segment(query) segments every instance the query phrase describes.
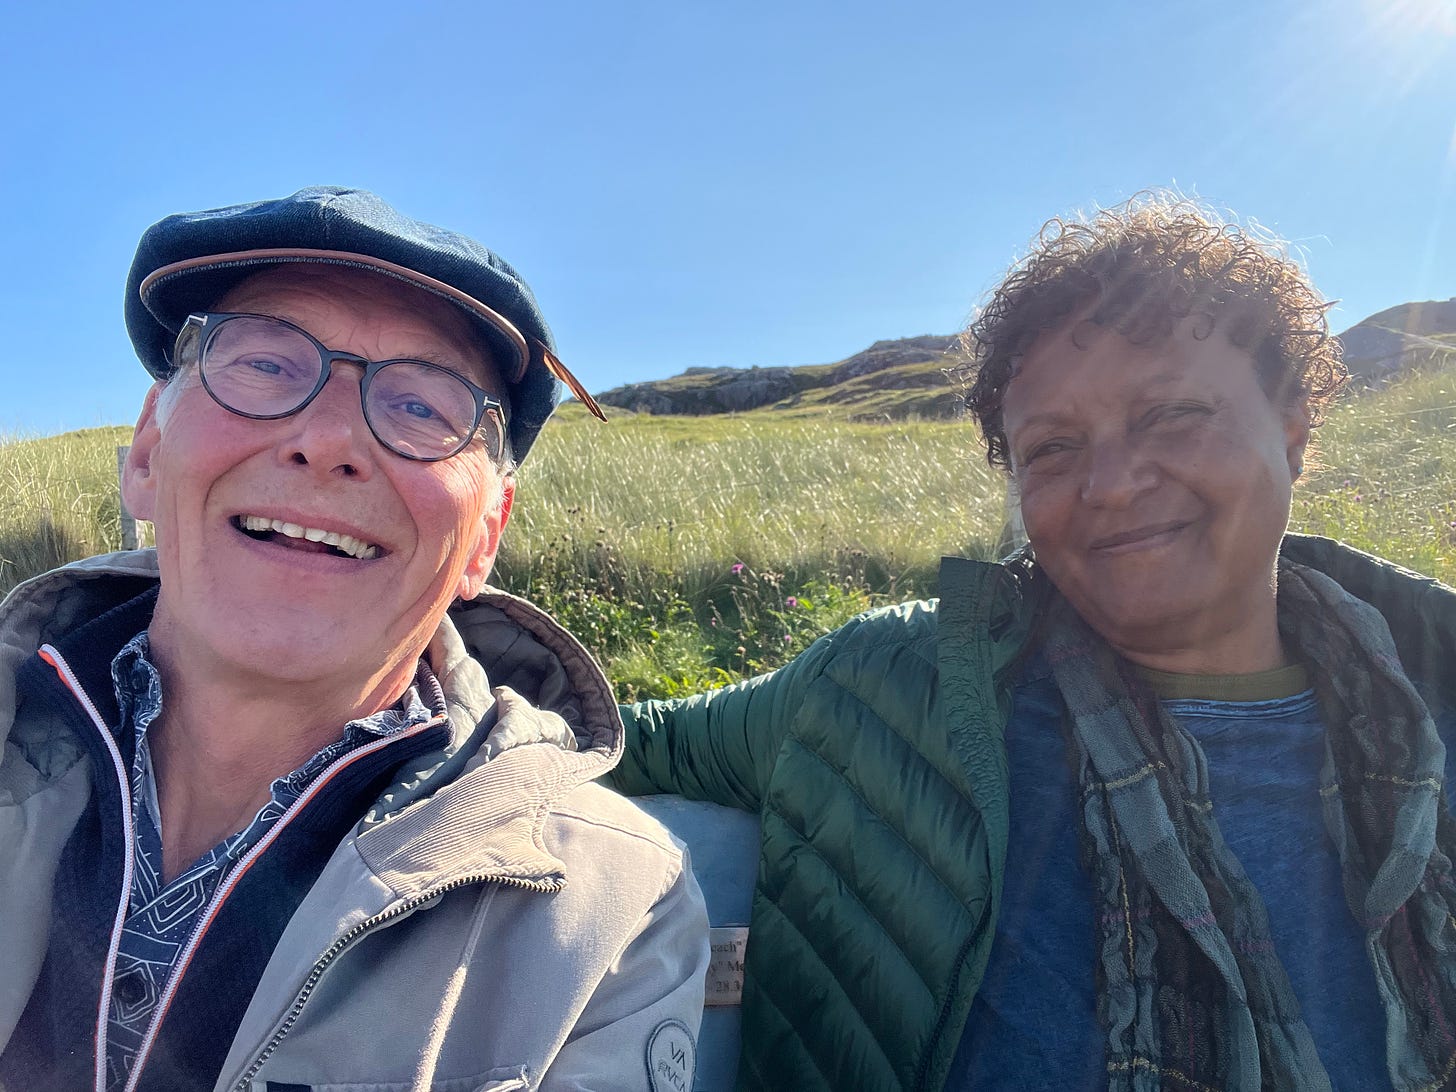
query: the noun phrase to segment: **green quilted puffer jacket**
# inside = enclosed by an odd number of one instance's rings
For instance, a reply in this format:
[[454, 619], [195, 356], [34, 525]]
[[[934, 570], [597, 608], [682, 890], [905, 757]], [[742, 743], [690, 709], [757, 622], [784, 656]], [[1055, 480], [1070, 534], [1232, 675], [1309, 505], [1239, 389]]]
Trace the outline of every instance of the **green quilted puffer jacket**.
[[939, 1089], [987, 960], [996, 919], [1007, 838], [1007, 772], [1001, 733], [1009, 710], [1009, 669], [1024, 642], [1030, 565], [996, 566], [946, 558], [940, 573], [941, 603], [909, 603], [863, 615], [822, 639], [782, 670], [730, 688], [671, 703], [645, 703], [623, 709], [629, 747], [613, 784], [627, 793], [672, 792], [760, 813], [762, 846], [746, 959], [740, 1087], [801, 1090]]
[[[611, 783], [629, 794], [671, 792], [759, 813], [763, 840], [746, 957], [739, 1087], [745, 1089], [899, 1092], [942, 1089], [988, 957], [998, 913], [1007, 840], [1008, 782], [1003, 739], [1016, 673], [1047, 583], [1024, 557], [1000, 565], [948, 558], [941, 564], [939, 601], [911, 603], [867, 613], [823, 638], [782, 670], [735, 686], [685, 699], [622, 707], [628, 747]], [[1387, 615], [1409, 674], [1444, 691], [1456, 689], [1456, 598], [1448, 588], [1325, 539], [1291, 535], [1284, 554], [1327, 573]]]

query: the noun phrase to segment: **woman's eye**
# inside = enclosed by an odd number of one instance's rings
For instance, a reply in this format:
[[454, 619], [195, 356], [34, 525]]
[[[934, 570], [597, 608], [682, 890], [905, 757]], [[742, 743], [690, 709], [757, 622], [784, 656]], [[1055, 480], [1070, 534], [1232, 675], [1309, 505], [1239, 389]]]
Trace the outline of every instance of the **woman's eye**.
[[1053, 439], [1038, 444], [1029, 449], [1021, 460], [1025, 465], [1030, 465], [1040, 460], [1044, 461], [1049, 458], [1071, 450], [1072, 445], [1066, 441], [1058, 439]]
[[1203, 405], [1188, 403], [1175, 403], [1156, 407], [1147, 413], [1143, 419], [1144, 424], [1151, 425], [1180, 422], [1188, 418], [1206, 414], [1207, 410]]

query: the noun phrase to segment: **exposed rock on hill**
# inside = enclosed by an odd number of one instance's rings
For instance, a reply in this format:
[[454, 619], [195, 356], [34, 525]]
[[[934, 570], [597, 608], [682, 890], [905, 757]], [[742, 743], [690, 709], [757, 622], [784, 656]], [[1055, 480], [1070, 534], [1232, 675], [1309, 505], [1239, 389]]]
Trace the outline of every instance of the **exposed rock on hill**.
[[767, 368], [691, 368], [676, 377], [615, 388], [595, 396], [603, 404], [650, 414], [700, 415], [751, 410], [765, 407], [809, 409], [835, 407], [853, 417], [954, 416], [959, 406], [958, 386], [946, 371], [958, 362], [955, 336], [924, 336], [876, 342], [864, 351], [834, 364]]
[[1456, 366], [1456, 298], [1444, 301], [1413, 302], [1396, 306], [1365, 319], [1340, 335], [1346, 362], [1353, 376], [1369, 381], [1376, 381], [1419, 367]]

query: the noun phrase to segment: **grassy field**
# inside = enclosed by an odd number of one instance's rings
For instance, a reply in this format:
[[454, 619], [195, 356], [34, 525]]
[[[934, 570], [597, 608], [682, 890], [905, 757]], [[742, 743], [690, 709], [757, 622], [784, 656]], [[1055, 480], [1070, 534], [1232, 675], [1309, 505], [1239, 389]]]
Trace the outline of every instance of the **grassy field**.
[[[558, 616], [598, 654], [624, 697], [681, 694], [783, 664], [816, 636], [870, 605], [935, 594], [936, 565], [941, 554], [993, 557], [1003, 525], [1003, 482], [984, 465], [970, 424], [935, 420], [874, 424], [768, 411], [721, 417], [655, 418], [618, 413], [603, 427], [571, 405], [543, 436], [522, 471], [518, 499], [494, 582], [535, 599]], [[1329, 535], [1451, 583], [1456, 577], [1456, 373], [1433, 373], [1346, 398], [1322, 429], [1319, 463], [1303, 480], [1292, 519], [1294, 529]], [[128, 438], [126, 429], [94, 429], [57, 437], [0, 442], [0, 590], [63, 561], [118, 547], [120, 532], [114, 447]]]
[[1317, 433], [1320, 446], [1313, 469], [1297, 494], [1291, 524], [1294, 529], [1333, 537], [1444, 581], [1456, 584], [1456, 370], [1410, 376], [1389, 388], [1349, 395]]
[[120, 548], [121, 534], [116, 447], [130, 439], [130, 427], [89, 429], [41, 439], [0, 438], [0, 593], [8, 592], [19, 581], [70, 560]]

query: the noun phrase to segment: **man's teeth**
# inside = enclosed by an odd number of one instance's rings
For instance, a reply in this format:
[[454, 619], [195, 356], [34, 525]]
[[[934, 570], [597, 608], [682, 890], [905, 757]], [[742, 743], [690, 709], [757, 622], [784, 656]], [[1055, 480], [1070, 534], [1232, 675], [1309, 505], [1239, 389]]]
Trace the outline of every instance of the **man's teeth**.
[[322, 543], [336, 548], [360, 560], [372, 559], [378, 555], [378, 547], [361, 541], [349, 535], [302, 526], [298, 524], [245, 514], [238, 519], [243, 530], [255, 532], [274, 531], [287, 537]]

